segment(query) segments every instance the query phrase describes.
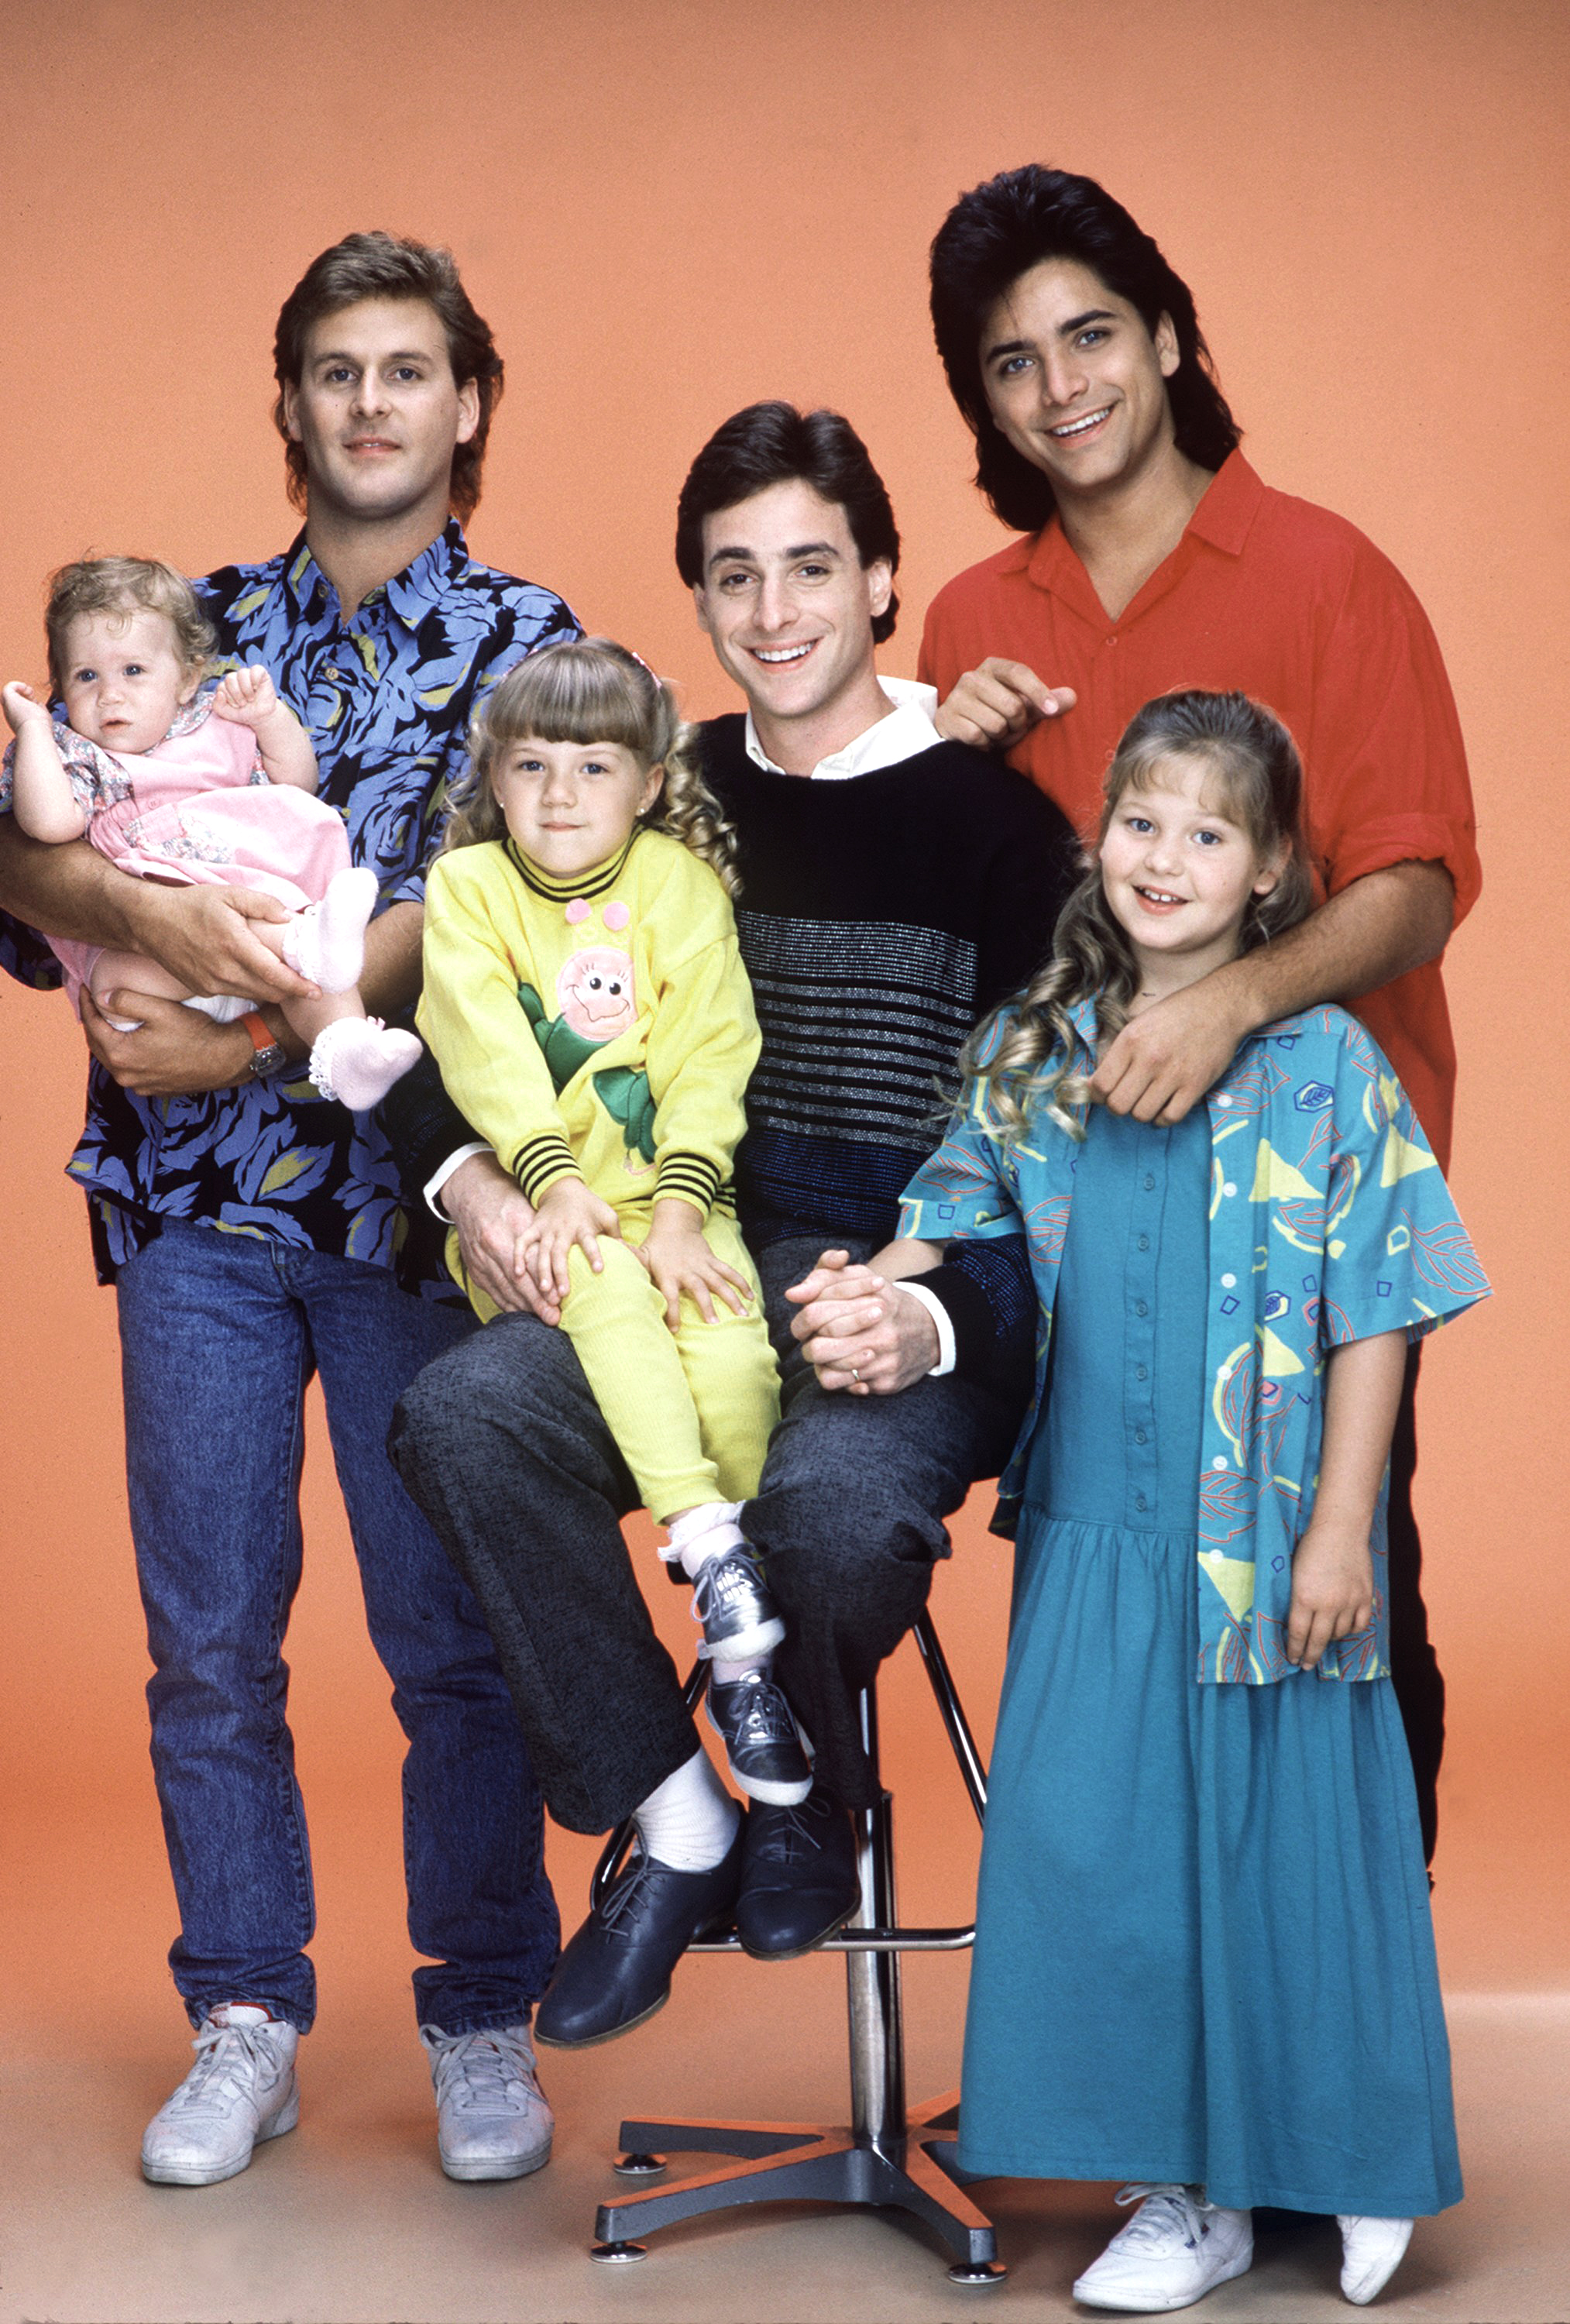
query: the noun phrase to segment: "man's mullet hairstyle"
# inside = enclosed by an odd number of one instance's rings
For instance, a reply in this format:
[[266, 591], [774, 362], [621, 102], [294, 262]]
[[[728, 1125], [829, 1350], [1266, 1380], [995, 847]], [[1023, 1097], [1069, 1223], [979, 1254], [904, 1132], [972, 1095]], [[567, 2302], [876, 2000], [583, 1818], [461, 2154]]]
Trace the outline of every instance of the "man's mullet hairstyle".
[[274, 421], [285, 441], [289, 498], [303, 512], [307, 501], [307, 474], [303, 447], [288, 435], [282, 390], [301, 383], [306, 337], [313, 326], [327, 316], [364, 300], [420, 300], [433, 308], [444, 327], [454, 383], [474, 383], [479, 404], [479, 420], [473, 438], [454, 448], [450, 487], [451, 510], [461, 521], [468, 518], [480, 499], [482, 469], [491, 417], [504, 388], [504, 368], [489, 326], [469, 300], [450, 250], [374, 231], [350, 235], [317, 256], [285, 301], [277, 321], [273, 365], [280, 392], [273, 409]]
[[[709, 439], [691, 466], [678, 502], [675, 557], [682, 581], [690, 587], [703, 585], [703, 528], [706, 518], [782, 483], [804, 482], [826, 502], [842, 508], [863, 568], [883, 559], [895, 574], [899, 565], [900, 540], [888, 494], [863, 442], [842, 415], [824, 408], [803, 414], [790, 403], [777, 400], [757, 402], [730, 417]], [[888, 606], [872, 623], [873, 642], [881, 644], [895, 632], [899, 600], [891, 592]]]
[[1056, 512], [1055, 495], [1046, 476], [1007, 442], [990, 415], [979, 362], [982, 334], [993, 307], [1020, 277], [1042, 262], [1068, 259], [1087, 266], [1114, 293], [1135, 308], [1152, 337], [1163, 312], [1173, 325], [1180, 361], [1166, 384], [1180, 452], [1213, 473], [1236, 447], [1241, 434], [1215, 378], [1212, 359], [1198, 326], [1193, 295], [1126, 210], [1090, 178], [1033, 163], [998, 175], [959, 198], [931, 244], [931, 309], [936, 341], [953, 395], [976, 441], [977, 483], [1002, 522], [1020, 531], [1037, 531]]

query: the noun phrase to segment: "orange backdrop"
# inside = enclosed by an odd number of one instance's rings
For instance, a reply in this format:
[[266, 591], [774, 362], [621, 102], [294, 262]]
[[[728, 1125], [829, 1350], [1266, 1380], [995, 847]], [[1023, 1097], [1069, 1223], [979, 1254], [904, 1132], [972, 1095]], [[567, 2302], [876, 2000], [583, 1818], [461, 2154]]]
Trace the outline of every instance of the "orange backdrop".
[[[1449, 962], [1463, 1070], [1455, 1183], [1499, 1296], [1434, 1345], [1425, 1366], [1421, 1497], [1434, 1621], [1453, 1690], [1438, 1908], [1451, 1984], [1541, 1986], [1570, 1973], [1560, 1838], [1567, 1799], [1565, 1370], [1563, 999], [1570, 966], [1558, 862], [1564, 735], [1563, 386], [1570, 357], [1556, 268], [1568, 19], [1554, 0], [1306, 0], [1289, 10], [1264, 0], [896, 0], [564, 5], [385, 0], [367, 15], [273, 0], [5, 0], [5, 166], [11, 181], [0, 666], [41, 676], [40, 586], [50, 567], [90, 549], [159, 554], [193, 571], [276, 550], [293, 529], [268, 411], [273, 317], [309, 257], [348, 229], [375, 225], [450, 243], [505, 352], [510, 374], [473, 539], [482, 556], [558, 587], [582, 616], [682, 678], [695, 714], [728, 705], [670, 561], [674, 498], [692, 452], [727, 412], [764, 393], [841, 407], [870, 441], [903, 521], [904, 615], [884, 667], [909, 673], [927, 598], [1002, 538], [968, 483], [967, 440], [943, 389], [924, 314], [924, 247], [953, 195], [1002, 166], [1043, 158], [1098, 175], [1125, 200], [1190, 281], [1251, 457], [1270, 481], [1342, 511], [1388, 550], [1419, 589], [1446, 650], [1473, 758], [1488, 885]], [[159, 1853], [139, 1691], [147, 1671], [124, 1508], [112, 1297], [93, 1286], [80, 1199], [60, 1175], [81, 1113], [82, 1048], [65, 1001], [0, 989], [5, 1468], [11, 1510], [3, 1696], [8, 1800], [26, 1857], [67, 1841], [141, 1868]], [[397, 1971], [395, 1730], [364, 1631], [317, 1412], [308, 1479], [308, 1570], [291, 1645], [302, 1773], [319, 1831], [324, 1911], [348, 1913], [362, 1870], [386, 1897], [370, 1941]], [[984, 1726], [1000, 1665], [1008, 1576], [975, 1508], [938, 1594], [955, 1657]], [[892, 1686], [889, 1759], [903, 1789], [938, 1747], [907, 1670]], [[948, 1825], [906, 1815], [920, 1911]], [[122, 1933], [144, 1961], [171, 1933], [167, 1899]], [[680, 1636], [676, 1594], [659, 1588], [659, 1618]], [[559, 1867], [575, 1883], [584, 1851], [557, 1843]]]

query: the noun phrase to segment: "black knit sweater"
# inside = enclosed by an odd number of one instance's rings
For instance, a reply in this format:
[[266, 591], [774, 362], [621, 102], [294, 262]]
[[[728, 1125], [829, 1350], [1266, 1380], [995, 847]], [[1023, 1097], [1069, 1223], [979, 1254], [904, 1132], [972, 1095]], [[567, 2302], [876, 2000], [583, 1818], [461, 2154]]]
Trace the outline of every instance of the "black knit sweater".
[[[748, 1130], [735, 1164], [740, 1223], [754, 1247], [787, 1236], [890, 1238], [902, 1189], [938, 1140], [959, 1047], [978, 1019], [1024, 983], [1050, 951], [1057, 913], [1077, 873], [1073, 835], [1064, 817], [1027, 779], [980, 752], [947, 742], [888, 768], [841, 779], [803, 779], [763, 770], [746, 755], [744, 718], [737, 714], [704, 726], [704, 772], [739, 835], [738, 927], [763, 1034], [763, 1052], [747, 1093]], [[1034, 1300], [1017, 1250], [973, 1244], [928, 1279], [954, 1322], [962, 1369], [976, 1370], [996, 1335], [1029, 1345]]]

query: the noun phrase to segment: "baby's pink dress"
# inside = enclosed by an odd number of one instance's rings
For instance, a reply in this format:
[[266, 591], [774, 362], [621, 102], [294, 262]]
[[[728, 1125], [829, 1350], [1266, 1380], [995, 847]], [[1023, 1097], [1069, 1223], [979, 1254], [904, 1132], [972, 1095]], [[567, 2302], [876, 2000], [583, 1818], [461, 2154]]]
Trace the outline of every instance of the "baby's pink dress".
[[[202, 705], [181, 715], [164, 739], [145, 754], [107, 753], [57, 724], [55, 730], [78, 798], [90, 815], [86, 837], [106, 858], [133, 876], [179, 884], [226, 884], [260, 890], [296, 912], [321, 900], [332, 878], [350, 866], [349, 839], [341, 816], [314, 795], [291, 786], [271, 784], [262, 772], [253, 733]], [[104, 948], [63, 938], [50, 938], [75, 1007]]]

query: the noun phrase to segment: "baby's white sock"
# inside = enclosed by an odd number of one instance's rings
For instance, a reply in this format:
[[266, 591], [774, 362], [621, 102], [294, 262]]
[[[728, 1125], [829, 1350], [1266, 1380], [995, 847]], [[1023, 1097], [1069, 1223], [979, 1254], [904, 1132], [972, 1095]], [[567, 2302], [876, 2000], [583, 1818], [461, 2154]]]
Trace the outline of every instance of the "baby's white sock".
[[414, 1065], [422, 1052], [418, 1038], [399, 1028], [386, 1028], [379, 1018], [344, 1018], [329, 1023], [317, 1038], [309, 1056], [308, 1076], [324, 1096], [339, 1101], [353, 1111], [366, 1111], [378, 1104], [395, 1082]]
[[706, 1563], [744, 1543], [745, 1538], [737, 1523], [742, 1503], [714, 1502], [692, 1508], [672, 1520], [669, 1526], [670, 1545], [659, 1553], [666, 1563], [679, 1562], [689, 1579], [695, 1580]]
[[288, 964], [325, 992], [347, 991], [357, 983], [363, 969], [364, 933], [378, 897], [377, 876], [367, 867], [354, 867], [334, 875], [321, 903], [298, 914], [285, 933], [283, 956]]
[[668, 1776], [634, 1812], [633, 1817], [647, 1856], [675, 1871], [696, 1872], [713, 1868], [726, 1856], [735, 1836], [739, 1812], [701, 1746], [691, 1758]]

